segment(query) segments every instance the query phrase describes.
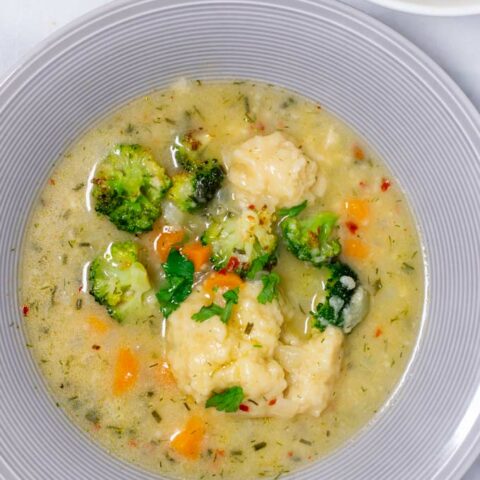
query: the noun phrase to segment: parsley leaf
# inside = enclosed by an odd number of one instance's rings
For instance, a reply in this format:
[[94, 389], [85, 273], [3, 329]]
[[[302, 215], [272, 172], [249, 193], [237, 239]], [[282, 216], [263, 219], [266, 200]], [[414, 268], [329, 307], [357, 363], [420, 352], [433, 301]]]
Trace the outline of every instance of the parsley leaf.
[[297, 205], [289, 208], [283, 208], [277, 211], [278, 218], [279, 217], [294, 217], [296, 216], [304, 210], [307, 206], [307, 200], [306, 200], [300, 204]]
[[178, 308], [181, 303], [188, 297], [192, 290], [194, 278], [194, 267], [192, 262], [190, 261], [176, 249], [172, 249], [169, 254], [167, 261], [163, 266], [166, 277], [166, 285], [159, 290], [156, 294], [156, 298], [160, 304], [163, 315], [167, 317]]
[[278, 285], [280, 281], [280, 276], [276, 273], [272, 272], [261, 277], [263, 285], [263, 289], [257, 297], [258, 303], [265, 304], [271, 302], [278, 297]]
[[202, 306], [200, 310], [192, 316], [192, 319], [198, 322], [202, 322], [216, 315], [220, 316], [224, 313], [224, 308], [214, 303], [210, 304], [212, 305], [206, 306]]
[[220, 319], [223, 323], [227, 324], [230, 318], [233, 309], [233, 305], [238, 303], [238, 299], [239, 287], [229, 290], [223, 294], [223, 298], [224, 298], [226, 302], [225, 307], [222, 307], [214, 303], [213, 303], [208, 306], [204, 306], [196, 313], [192, 315], [192, 319], [198, 322], [202, 322], [216, 315], [220, 317]]
[[269, 262], [270, 258], [271, 255], [267, 253], [260, 256], [254, 259], [246, 276], [247, 280], [253, 280], [258, 272], [259, 272], [264, 269], [265, 265]]
[[218, 411], [222, 411], [231, 413], [237, 411], [240, 405], [244, 398], [244, 392], [242, 388], [238, 386], [236, 386], [227, 389], [220, 393], [215, 393], [207, 400], [206, 404], [206, 408], [215, 407]]

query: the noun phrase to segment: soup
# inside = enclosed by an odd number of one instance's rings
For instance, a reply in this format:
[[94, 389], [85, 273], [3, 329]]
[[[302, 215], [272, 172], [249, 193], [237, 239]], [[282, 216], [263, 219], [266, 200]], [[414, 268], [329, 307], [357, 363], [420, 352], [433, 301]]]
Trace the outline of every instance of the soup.
[[249, 82], [209, 83], [180, 81], [170, 88], [133, 101], [104, 120], [72, 146], [57, 165], [32, 214], [24, 245], [22, 300], [29, 343], [58, 405], [95, 441], [115, 455], [151, 471], [177, 478], [277, 478], [325, 455], [349, 439], [376, 414], [398, 383], [415, 344], [423, 298], [423, 268], [421, 247], [406, 199], [387, 169], [358, 137], [319, 105], [274, 86]]

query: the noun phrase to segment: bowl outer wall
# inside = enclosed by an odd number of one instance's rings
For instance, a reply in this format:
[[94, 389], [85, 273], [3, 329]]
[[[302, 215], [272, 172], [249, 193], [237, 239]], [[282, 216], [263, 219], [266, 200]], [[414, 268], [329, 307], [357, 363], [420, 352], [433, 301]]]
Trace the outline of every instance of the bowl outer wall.
[[437, 16], [463, 16], [480, 14], [480, 0], [392, 0], [369, 0], [370, 2], [375, 3], [384, 7], [406, 12], [415, 14]]
[[478, 113], [454, 84], [436, 65], [407, 41], [375, 20], [332, 1], [200, 1], [146, 0], [109, 4], [59, 30], [0, 86], [0, 189], [2, 193], [0, 251], [2, 260], [0, 268], [0, 471], [5, 479], [140, 479], [159, 478], [110, 456], [87, 439], [53, 403], [25, 343], [18, 293], [18, 271], [24, 227], [36, 195], [64, 150], [95, 121], [127, 101], [153, 89], [164, 87], [180, 76], [205, 79], [250, 78], [280, 84], [317, 101], [348, 123], [378, 151], [408, 195], [420, 228], [428, 266], [428, 302], [419, 342], [405, 378], [387, 405], [354, 440], [321, 461], [291, 475], [295, 479], [383, 478], [394, 479], [459, 478], [479, 451], [480, 370], [479, 327], [480, 298], [477, 277], [479, 266], [479, 201], [477, 193], [480, 151], [480, 123]]

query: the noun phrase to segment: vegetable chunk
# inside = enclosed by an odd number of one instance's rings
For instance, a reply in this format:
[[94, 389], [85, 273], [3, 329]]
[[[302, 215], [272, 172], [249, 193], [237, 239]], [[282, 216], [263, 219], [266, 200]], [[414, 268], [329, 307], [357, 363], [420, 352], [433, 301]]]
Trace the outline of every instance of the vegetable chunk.
[[161, 201], [172, 184], [164, 169], [155, 161], [151, 152], [142, 146], [134, 144], [135, 145], [117, 145], [100, 164], [97, 169], [93, 181], [92, 195], [95, 200], [95, 207], [96, 211], [108, 217], [119, 229], [132, 233], [139, 233], [151, 230], [154, 223], [161, 213], [160, 206]]
[[277, 245], [277, 238], [273, 231], [274, 216], [265, 209], [258, 210], [252, 209], [245, 209], [238, 215], [234, 215], [213, 221], [202, 237], [202, 242], [212, 247], [212, 255], [211, 260], [216, 270], [230, 269], [242, 276], [247, 275], [250, 269], [260, 262], [260, 269], [275, 263], [275, 252]]
[[333, 213], [327, 212], [323, 212], [306, 219], [299, 219], [296, 217], [287, 217], [281, 223], [282, 234], [288, 250], [294, 254], [299, 259], [303, 261], [309, 261], [314, 265], [320, 267], [333, 258], [340, 254], [341, 248], [339, 241], [334, 235], [334, 230], [338, 217]]
[[225, 176], [224, 170], [217, 159], [204, 157], [203, 150], [204, 143], [208, 141], [208, 136], [199, 132], [189, 132], [181, 138], [177, 137], [172, 150], [176, 163], [185, 170], [173, 177], [173, 186], [169, 193], [169, 197], [177, 206], [180, 210], [188, 212], [193, 212], [207, 205], [214, 197], [221, 186]]
[[327, 267], [330, 273], [326, 287], [326, 298], [324, 302], [318, 304], [316, 310], [312, 314], [315, 320], [314, 326], [323, 332], [328, 325], [340, 327], [346, 333], [350, 333], [355, 326], [362, 321], [368, 312], [369, 304], [369, 297], [368, 292], [359, 284], [357, 274], [347, 265], [338, 261], [331, 264]]
[[152, 289], [145, 267], [138, 260], [138, 246], [132, 242], [115, 242], [110, 245], [102, 256], [96, 258], [91, 264], [89, 271], [90, 292], [98, 303], [105, 306], [109, 314], [120, 323], [127, 322], [134, 322], [140, 319], [145, 315], [146, 308], [143, 297]]

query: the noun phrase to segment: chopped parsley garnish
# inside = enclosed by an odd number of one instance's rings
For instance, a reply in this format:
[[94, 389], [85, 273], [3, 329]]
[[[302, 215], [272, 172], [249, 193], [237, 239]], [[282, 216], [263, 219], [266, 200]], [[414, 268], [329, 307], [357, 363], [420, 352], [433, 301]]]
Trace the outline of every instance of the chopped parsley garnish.
[[214, 316], [219, 316], [221, 321], [225, 324], [227, 324], [230, 318], [233, 309], [233, 305], [238, 303], [238, 299], [239, 287], [229, 290], [223, 294], [223, 298], [224, 298], [226, 302], [224, 307], [221, 307], [220, 305], [213, 303], [208, 306], [204, 306], [196, 313], [192, 315], [192, 319], [198, 322], [202, 322]]
[[301, 213], [307, 206], [307, 200], [306, 200], [300, 204], [297, 205], [289, 208], [283, 208], [277, 211], [277, 214], [279, 218], [286, 217], [294, 217]]
[[270, 260], [271, 256], [272, 255], [268, 253], [266, 254], [260, 255], [260, 256], [254, 259], [246, 276], [247, 280], [253, 280], [258, 272], [262, 271], [267, 264]]
[[156, 294], [156, 298], [160, 304], [163, 315], [167, 317], [178, 308], [181, 303], [188, 297], [192, 290], [194, 278], [194, 264], [189, 260], [176, 249], [172, 249], [169, 254], [167, 260], [163, 265], [166, 277], [166, 285], [159, 290]]
[[237, 386], [224, 390], [223, 392], [214, 394], [207, 400], [206, 404], [206, 408], [215, 407], [219, 411], [223, 411], [229, 413], [236, 412], [244, 398], [244, 392], [242, 388]]
[[272, 272], [261, 277], [263, 288], [257, 298], [260, 304], [265, 304], [271, 302], [278, 297], [278, 285], [280, 281], [280, 277], [276, 272]]

